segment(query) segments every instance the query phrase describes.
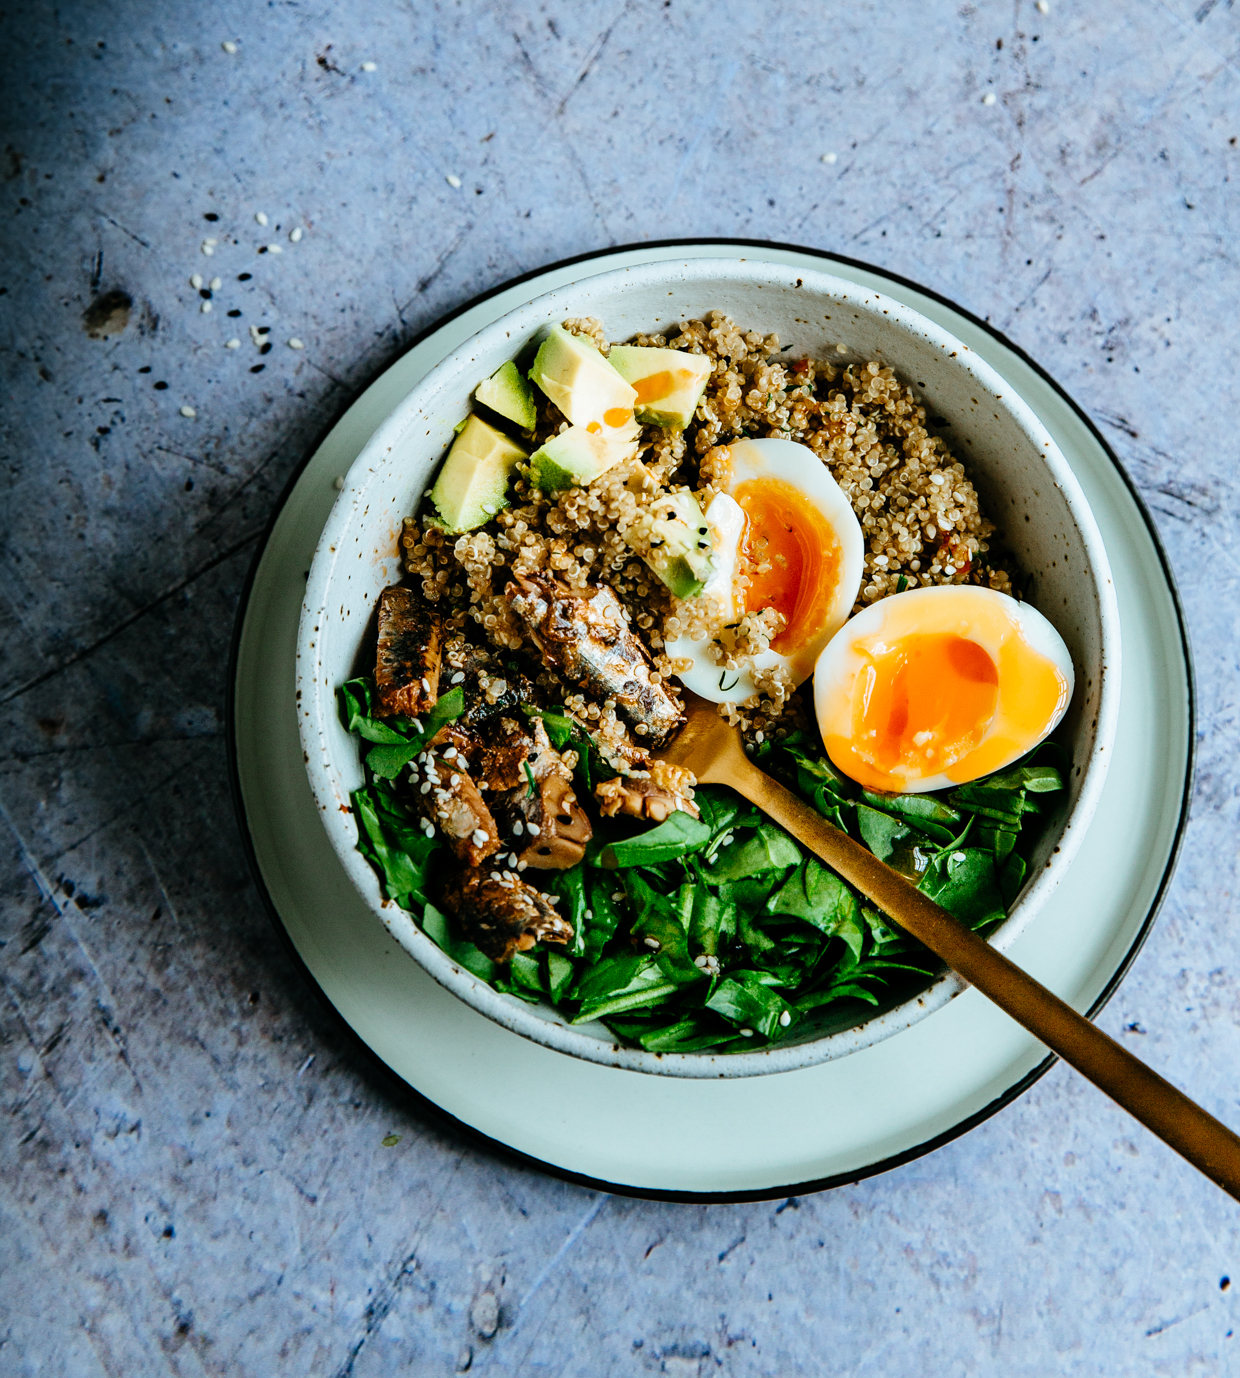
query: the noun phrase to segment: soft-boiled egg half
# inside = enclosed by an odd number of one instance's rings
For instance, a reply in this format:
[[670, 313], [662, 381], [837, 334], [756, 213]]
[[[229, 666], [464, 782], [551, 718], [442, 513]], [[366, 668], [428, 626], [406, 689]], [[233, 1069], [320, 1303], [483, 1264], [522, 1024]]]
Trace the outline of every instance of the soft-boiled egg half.
[[[805, 445], [781, 439], [758, 439], [729, 444], [730, 463], [715, 468], [717, 493], [704, 514], [713, 548], [714, 567], [701, 593], [723, 604], [722, 626], [735, 626], [745, 614], [770, 607], [782, 614], [785, 623], [768, 650], [753, 658], [756, 671], [785, 665], [797, 685], [809, 678], [823, 648], [845, 622], [858, 594], [863, 570], [864, 547], [861, 529], [850, 503], [817, 455]], [[697, 639], [683, 635], [666, 642], [667, 655], [693, 660], [692, 668], [678, 675], [688, 689], [713, 702], [742, 702], [758, 692], [749, 669], [728, 670], [712, 656], [712, 638]], [[745, 573], [750, 583], [737, 589], [737, 573]]]
[[889, 596], [856, 615], [823, 650], [815, 671], [814, 692], [818, 723], [828, 755], [837, 768], [867, 789], [885, 792], [925, 792], [962, 784], [1008, 766], [1043, 740], [1061, 720], [1073, 692], [1074, 676], [1070, 654], [1054, 626], [1031, 606], [989, 589], [963, 585], [923, 588]]

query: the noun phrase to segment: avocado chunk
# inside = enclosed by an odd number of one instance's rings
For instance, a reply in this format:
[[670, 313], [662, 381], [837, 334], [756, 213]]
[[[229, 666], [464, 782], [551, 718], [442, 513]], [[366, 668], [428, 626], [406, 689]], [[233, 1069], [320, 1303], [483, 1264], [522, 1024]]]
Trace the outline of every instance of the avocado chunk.
[[636, 391], [618, 373], [591, 342], [574, 335], [557, 324], [541, 345], [529, 374], [530, 378], [563, 413], [572, 426], [600, 425], [609, 430], [637, 429], [633, 414]]
[[618, 373], [636, 390], [636, 414], [639, 421], [669, 429], [683, 429], [691, 422], [712, 370], [711, 361], [705, 356], [673, 349], [631, 346], [614, 346], [608, 360]]
[[585, 486], [619, 462], [636, 454], [636, 440], [627, 438], [595, 423], [593, 427], [573, 426], [551, 438], [530, 457], [530, 477], [532, 482], [545, 492], [554, 492], [574, 486]]
[[440, 524], [450, 534], [458, 534], [483, 525], [508, 504], [506, 494], [509, 479], [518, 460], [526, 458], [528, 452], [476, 415], [471, 414], [457, 436], [443, 464], [431, 494]]
[[659, 499], [653, 506], [649, 527], [649, 553], [644, 556], [645, 562], [675, 597], [684, 599], [699, 595], [715, 567], [712, 534], [695, 495], [682, 490]]
[[532, 390], [514, 362], [510, 361], [503, 364], [493, 375], [478, 386], [474, 395], [477, 400], [523, 430], [532, 431], [537, 423], [535, 400]]

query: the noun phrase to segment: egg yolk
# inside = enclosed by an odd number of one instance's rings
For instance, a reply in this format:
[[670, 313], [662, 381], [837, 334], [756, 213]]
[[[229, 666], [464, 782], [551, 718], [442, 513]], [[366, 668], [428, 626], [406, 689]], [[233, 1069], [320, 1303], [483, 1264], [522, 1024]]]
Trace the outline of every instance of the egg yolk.
[[730, 491], [748, 518], [741, 546], [743, 569], [750, 581], [745, 598], [745, 612], [774, 607], [785, 619], [785, 626], [771, 643], [773, 650], [790, 658], [827, 629], [842, 556], [836, 534], [819, 509], [791, 484], [781, 480], [764, 478], [745, 481]]
[[636, 381], [633, 385], [637, 394], [636, 402], [643, 406], [662, 400], [670, 396], [679, 389], [695, 382], [698, 376], [693, 370], [677, 369], [663, 371], [649, 375]]
[[[1066, 705], [1069, 682], [1053, 662], [1032, 648], [1012, 623], [987, 616], [994, 653], [958, 631], [900, 629], [873, 637], [855, 647], [861, 660], [851, 693], [851, 711], [824, 740], [831, 761], [865, 788], [898, 793], [915, 782], [941, 775], [958, 784], [982, 777], [1019, 757], [1044, 737]], [[851, 733], [838, 735], [846, 721]]]

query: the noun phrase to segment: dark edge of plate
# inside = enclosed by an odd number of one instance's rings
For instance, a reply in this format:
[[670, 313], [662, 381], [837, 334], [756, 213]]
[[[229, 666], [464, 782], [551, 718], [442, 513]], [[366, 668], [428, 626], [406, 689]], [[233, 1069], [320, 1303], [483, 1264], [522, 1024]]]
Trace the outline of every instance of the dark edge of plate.
[[[229, 652], [226, 691], [226, 733], [229, 782], [244, 853], [260, 899], [293, 962], [342, 1035], [398, 1097], [411, 1098], [417, 1109], [478, 1147], [584, 1188], [633, 1198], [689, 1204], [744, 1203], [806, 1195], [852, 1184], [898, 1167], [936, 1150], [981, 1124], [1020, 1096], [1059, 1060], [1052, 1053], [1005, 1092], [943, 1133], [855, 1172], [759, 1190], [699, 1193], [634, 1187], [590, 1177], [528, 1155], [455, 1118], [396, 1074], [346, 1021], [321, 988], [297, 950], [266, 887], [256, 857], [241, 794], [235, 727], [235, 680], [241, 633], [256, 572], [275, 524], [291, 492], [329, 431], [364, 391], [364, 386], [344, 406], [291, 474], [272, 512], [242, 586]], [[1087, 1013], [1092, 1020], [1110, 1000], [1143, 946], [1164, 901], [1181, 852], [1191, 799], [1196, 757], [1196, 678], [1181, 599], [1159, 532], [1134, 482], [1092, 419], [1045, 369], [997, 329], [943, 295], [916, 282], [863, 261], [818, 249], [766, 240], [703, 238], [659, 240], [617, 246], [559, 260], [515, 277], [473, 297], [443, 315], [400, 347], [399, 352], [380, 366], [369, 382], [375, 381], [400, 356], [455, 318], [501, 292], [554, 270], [584, 263], [599, 264], [611, 256], [646, 249], [720, 247], [794, 252], [865, 271], [931, 298], [982, 329], [1049, 383], [1085, 425], [1126, 485], [1151, 537], [1175, 609], [1187, 679], [1188, 707], [1187, 769], [1174, 841], [1154, 900], [1127, 954]]]

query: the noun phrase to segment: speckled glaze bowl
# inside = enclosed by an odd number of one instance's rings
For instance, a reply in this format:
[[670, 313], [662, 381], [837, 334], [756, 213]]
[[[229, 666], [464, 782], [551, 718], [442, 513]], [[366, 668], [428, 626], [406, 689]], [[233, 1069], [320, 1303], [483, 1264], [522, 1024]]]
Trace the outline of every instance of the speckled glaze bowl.
[[338, 721], [334, 689], [351, 675], [380, 591], [401, 576], [397, 542], [403, 519], [417, 508], [478, 383], [550, 325], [571, 316], [600, 316], [613, 340], [723, 309], [745, 328], [777, 333], [791, 358], [846, 347], [845, 358], [881, 360], [909, 382], [951, 429], [953, 452], [969, 469], [984, 508], [1029, 580], [1029, 599], [1063, 635], [1076, 669], [1076, 692], [1058, 734], [1073, 759], [1066, 800], [1033, 856], [1028, 883], [992, 942], [1005, 949], [1036, 916], [1069, 866], [1098, 803], [1114, 740], [1119, 702], [1119, 614], [1105, 550], [1077, 480], [1039, 419], [987, 364], [931, 321], [887, 297], [832, 276], [744, 258], [698, 259], [610, 271], [561, 287], [513, 311], [482, 331], [433, 369], [378, 428], [348, 473], [316, 549], [300, 618], [296, 686], [301, 738], [309, 779], [329, 841], [358, 891], [399, 944], [436, 980], [481, 1014], [526, 1037], [566, 1054], [633, 1071], [685, 1077], [740, 1077], [787, 1071], [849, 1054], [907, 1029], [949, 1001], [964, 985], [949, 972], [914, 997], [804, 1040], [746, 1054], [657, 1054], [619, 1046], [603, 1024], [570, 1026], [549, 1004], [531, 1006], [494, 990], [449, 959], [401, 908], [383, 898], [374, 872], [358, 852], [349, 796], [364, 780], [357, 743]]

